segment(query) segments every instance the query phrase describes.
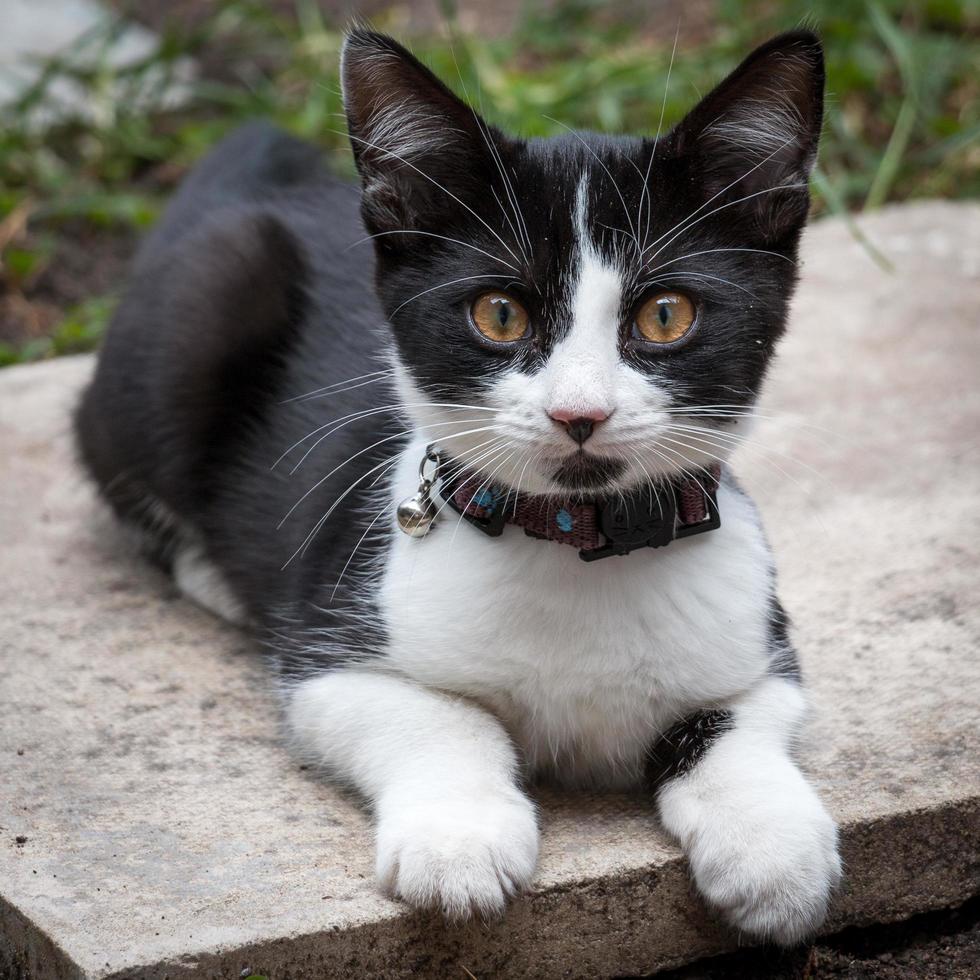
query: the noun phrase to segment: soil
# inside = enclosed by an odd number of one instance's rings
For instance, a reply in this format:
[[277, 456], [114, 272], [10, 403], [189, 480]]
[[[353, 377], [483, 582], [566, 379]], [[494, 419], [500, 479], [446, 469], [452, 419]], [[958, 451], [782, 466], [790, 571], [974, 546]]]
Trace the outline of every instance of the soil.
[[[78, 302], [116, 290], [123, 280], [129, 260], [135, 248], [136, 233], [120, 228], [94, 228], [84, 220], [67, 222], [58, 228], [55, 249], [42, 269], [26, 283], [14, 285], [6, 281], [0, 268], [0, 342], [19, 346], [51, 333], [67, 309]], [[28, 232], [16, 242], [19, 246], [30, 249], [32, 245], [32, 233]]]
[[980, 895], [956, 908], [923, 914], [906, 921], [866, 928], [851, 928], [832, 936], [821, 938], [814, 946], [800, 950], [752, 949], [713, 958], [675, 970], [658, 973], [655, 980], [828, 980], [833, 977], [851, 980], [978, 980], [980, 976]]

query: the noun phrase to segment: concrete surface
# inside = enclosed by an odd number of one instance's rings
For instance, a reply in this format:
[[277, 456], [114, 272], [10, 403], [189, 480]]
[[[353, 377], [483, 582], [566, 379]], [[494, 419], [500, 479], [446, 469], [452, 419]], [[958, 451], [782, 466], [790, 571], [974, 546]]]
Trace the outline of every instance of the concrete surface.
[[[117, 71], [133, 65], [155, 53], [160, 37], [144, 27], [130, 22], [110, 35], [109, 28], [117, 15], [94, 0], [3, 0], [0, 34], [0, 107], [22, 95], [42, 76], [44, 62], [54, 57], [74, 66], [101, 66], [104, 71]], [[139, 79], [115, 79], [107, 83], [95, 100], [68, 77], [53, 78], [47, 88], [48, 98], [32, 111], [31, 120], [38, 126], [69, 116], [80, 116], [109, 126], [120, 103], [128, 108], [171, 107], [185, 101], [196, 70], [190, 58], [176, 60], [169, 77], [157, 66], [145, 71]]]
[[[543, 854], [536, 887], [497, 924], [451, 928], [380, 897], [373, 886], [370, 824], [355, 801], [297, 768], [278, 743], [275, 705], [249, 642], [177, 597], [167, 581], [126, 554], [71, 461], [67, 413], [92, 366], [89, 358], [0, 371], [0, 944], [0, 975], [38, 977], [237, 977], [244, 969], [278, 980], [358, 976], [592, 977], [644, 973], [733, 947], [738, 939], [712, 923], [691, 893], [682, 857], [661, 834], [643, 797], [544, 796]], [[892, 919], [958, 902], [980, 890], [980, 698], [977, 591], [980, 401], [980, 205], [923, 204], [887, 210], [861, 222], [897, 270], [881, 272], [836, 220], [819, 223], [808, 233], [803, 287], [755, 437], [772, 455], [743, 452], [736, 467], [757, 493], [780, 558], [784, 594], [817, 705], [805, 761], [841, 824], [848, 879], [827, 928]]]

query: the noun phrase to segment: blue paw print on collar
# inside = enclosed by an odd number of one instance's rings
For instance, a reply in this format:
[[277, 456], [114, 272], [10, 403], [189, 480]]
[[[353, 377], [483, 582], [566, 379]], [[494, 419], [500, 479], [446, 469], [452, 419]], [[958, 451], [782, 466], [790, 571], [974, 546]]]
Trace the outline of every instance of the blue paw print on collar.
[[488, 489], [482, 489], [473, 497], [473, 503], [477, 506], [486, 510], [492, 514], [496, 503], [496, 499], [493, 493]]
[[557, 526], [562, 532], [567, 533], [571, 532], [574, 525], [574, 521], [570, 512], [563, 507], [555, 516], [555, 522]]

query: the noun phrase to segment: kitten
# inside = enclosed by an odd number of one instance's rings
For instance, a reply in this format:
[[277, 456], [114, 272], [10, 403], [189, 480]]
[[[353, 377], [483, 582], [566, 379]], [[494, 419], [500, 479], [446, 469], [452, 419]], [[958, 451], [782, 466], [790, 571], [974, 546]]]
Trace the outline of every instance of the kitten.
[[188, 596], [255, 631], [269, 644], [283, 691], [287, 731], [301, 754], [366, 796], [377, 815], [377, 877], [392, 894], [455, 918], [494, 913], [532, 880], [539, 846], [535, 807], [522, 785], [525, 777], [601, 787], [648, 786], [666, 829], [684, 846], [698, 890], [738, 929], [786, 944], [818, 927], [840, 873], [835, 825], [791, 757], [806, 702], [759, 515], [723, 465], [749, 419], [777, 339], [784, 329], [822, 117], [823, 63], [820, 42], [806, 31], [779, 36], [757, 50], [668, 133], [642, 139], [571, 132], [551, 139], [515, 139], [488, 125], [392, 39], [360, 29], [347, 36], [341, 77], [361, 192], [326, 173], [315, 149], [260, 123], [232, 134], [189, 177], [142, 249], [76, 420], [82, 457], [117, 514], [137, 526]]

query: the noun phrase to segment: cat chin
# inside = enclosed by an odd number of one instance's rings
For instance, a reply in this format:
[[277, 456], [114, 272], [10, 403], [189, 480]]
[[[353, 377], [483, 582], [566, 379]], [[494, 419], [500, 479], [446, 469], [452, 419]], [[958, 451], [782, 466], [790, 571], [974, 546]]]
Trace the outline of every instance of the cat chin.
[[563, 461], [551, 475], [551, 479], [561, 490], [594, 493], [598, 491], [612, 489], [626, 470], [626, 464], [621, 460], [582, 452], [578, 452]]

